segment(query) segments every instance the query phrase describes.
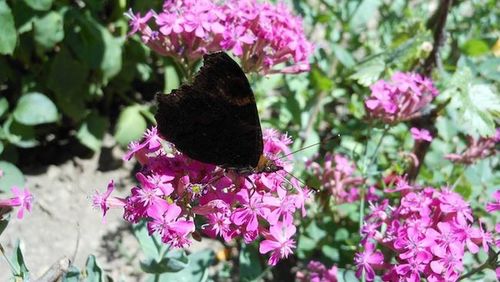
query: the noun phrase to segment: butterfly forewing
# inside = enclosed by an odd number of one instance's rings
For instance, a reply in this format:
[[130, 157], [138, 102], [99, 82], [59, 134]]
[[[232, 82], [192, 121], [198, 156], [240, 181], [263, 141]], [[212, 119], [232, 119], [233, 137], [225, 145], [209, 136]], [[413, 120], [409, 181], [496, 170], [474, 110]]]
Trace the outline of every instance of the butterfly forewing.
[[235, 168], [256, 167], [263, 149], [262, 133], [254, 96], [247, 79], [240, 66], [225, 53], [217, 53], [204, 56], [204, 64], [191, 85], [185, 85], [167, 95], [157, 94], [158, 110], [155, 116], [159, 131], [165, 139], [175, 144], [177, 149], [195, 160], [227, 167]]

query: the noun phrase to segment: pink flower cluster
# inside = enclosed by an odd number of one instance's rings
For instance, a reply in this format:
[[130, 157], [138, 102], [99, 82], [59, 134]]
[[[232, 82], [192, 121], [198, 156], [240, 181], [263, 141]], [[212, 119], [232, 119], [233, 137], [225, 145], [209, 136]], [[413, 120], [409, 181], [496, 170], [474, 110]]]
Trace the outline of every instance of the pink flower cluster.
[[[458, 194], [446, 188], [439, 190], [431, 187], [423, 188], [407, 185], [399, 185], [401, 189], [394, 189], [401, 192], [401, 198], [399, 203], [391, 206], [387, 198], [380, 203], [371, 205], [370, 212], [366, 217], [362, 231], [362, 237], [363, 251], [356, 254], [355, 260], [358, 270], [358, 277], [364, 275], [367, 281], [374, 281], [376, 269], [384, 269], [382, 280], [387, 281], [420, 281], [424, 279], [428, 281], [457, 281], [464, 269], [463, 258], [466, 251], [477, 253], [481, 247], [487, 252], [492, 242], [492, 234], [484, 230], [481, 222], [475, 221], [469, 204]], [[472, 226], [474, 222], [478, 223], [478, 227]]]
[[[131, 30], [130, 35], [139, 32], [144, 43], [159, 54], [172, 57], [191, 67], [205, 54], [222, 50], [230, 51], [241, 59], [242, 66], [245, 72], [252, 72], [272, 73], [276, 72], [289, 73], [296, 73], [309, 70], [309, 57], [313, 50], [312, 44], [305, 37], [301, 18], [294, 16], [284, 3], [273, 4], [254, 0], [229, 0], [223, 1], [201, 0], [186, 0], [172, 1], [166, 0], [160, 13], [150, 11], [143, 16], [129, 12]], [[279, 68], [278, 64], [293, 62], [292, 65]]]
[[497, 128], [496, 133], [493, 137], [482, 137], [475, 139], [471, 136], [467, 137], [468, 141], [468, 145], [466, 149], [461, 153], [454, 153], [446, 155], [445, 158], [455, 163], [465, 164], [469, 165], [474, 163], [477, 161], [488, 157], [497, 154], [496, 144], [500, 143], [500, 128]]
[[[241, 236], [247, 244], [261, 237], [260, 253], [271, 252], [269, 264], [273, 265], [293, 252], [295, 245], [293, 237], [296, 231], [293, 221], [295, 212], [301, 209], [302, 217], [306, 214], [304, 204], [310, 192], [295, 182], [286, 179], [287, 171], [281, 171], [270, 173], [253, 174], [246, 177], [211, 165], [192, 160], [176, 150], [173, 145], [162, 141], [158, 135], [155, 127], [145, 133], [145, 139], [140, 143], [132, 143], [125, 160], [135, 156], [144, 167], [136, 175], [139, 184], [131, 189], [131, 194], [125, 199], [110, 197], [113, 186], [113, 182], [108, 186], [108, 190], [102, 194], [96, 193], [93, 198], [94, 206], [98, 207], [105, 213], [111, 207], [124, 208], [124, 219], [135, 224], [141, 220], [148, 220], [147, 227], [150, 233], [159, 234], [163, 242], [174, 247], [184, 247], [190, 244], [189, 235], [196, 231], [194, 221], [196, 217], [204, 222], [200, 230], [212, 237], [219, 236], [228, 241]], [[291, 170], [291, 165], [284, 160], [277, 159], [280, 154], [289, 152], [290, 139], [274, 130], [264, 130], [264, 154], [286, 170]]]
[[412, 119], [419, 116], [422, 109], [427, 105], [438, 95], [438, 91], [434, 86], [432, 80], [417, 73], [411, 73], [395, 72], [391, 78], [391, 81], [380, 80], [371, 86], [371, 94], [365, 102], [365, 106], [370, 117], [379, 119], [385, 123], [391, 124]]
[[[335, 154], [327, 153], [325, 156], [323, 165], [320, 164], [311, 160], [306, 163], [307, 167], [320, 182], [323, 189], [329, 192], [333, 197], [336, 204], [347, 203], [351, 203], [359, 200], [360, 195], [358, 186], [364, 183], [364, 179], [362, 177], [354, 175], [356, 170], [354, 163], [344, 156], [340, 154]], [[376, 196], [374, 193], [375, 187], [369, 187], [368, 200], [376, 200]]]
[[[7, 199], [0, 199], [0, 208], [5, 207], [9, 208], [14, 207], [19, 207], [17, 214], [17, 218], [22, 219], [24, 215], [25, 210], [31, 213], [34, 198], [30, 191], [26, 188], [22, 191], [17, 187], [12, 187], [11, 191], [14, 197]], [[0, 214], [0, 220], [2, 215]]]
[[307, 266], [307, 271], [298, 271], [296, 274], [297, 281], [304, 282], [337, 282], [338, 268], [334, 265], [329, 269], [319, 261], [310, 261]]

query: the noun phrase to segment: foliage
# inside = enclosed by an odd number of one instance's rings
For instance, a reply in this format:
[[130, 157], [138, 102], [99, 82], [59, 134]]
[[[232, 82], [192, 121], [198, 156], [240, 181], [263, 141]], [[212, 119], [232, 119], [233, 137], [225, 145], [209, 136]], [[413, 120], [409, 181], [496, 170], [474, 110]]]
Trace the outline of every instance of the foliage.
[[[323, 0], [285, 1], [303, 19], [306, 38], [315, 44], [309, 73], [295, 74], [249, 75], [263, 127], [273, 127], [289, 134], [296, 150], [321, 141], [319, 145], [294, 154], [294, 175], [317, 190], [307, 206], [307, 217], [294, 220], [297, 227], [295, 254], [274, 268], [266, 268], [265, 261], [254, 244], [236, 244], [240, 254], [226, 265], [237, 265], [217, 277], [238, 276], [240, 280], [288, 280], [296, 278], [280, 272], [280, 268], [299, 269], [305, 279], [318, 275], [325, 276], [335, 272], [339, 281], [353, 281], [357, 267], [366, 271], [357, 278], [370, 280], [366, 273], [382, 275], [381, 264], [365, 265], [354, 261], [355, 254], [373, 255], [380, 262], [379, 252], [367, 245], [361, 233], [365, 221], [370, 215], [370, 205], [387, 199], [393, 207], [402, 206], [407, 196], [386, 192], [396, 187], [397, 179], [411, 182], [411, 187], [450, 187], [472, 211], [475, 225], [481, 220], [486, 231], [493, 235], [499, 214], [484, 209], [500, 182], [497, 133], [500, 116], [499, 80], [500, 42], [498, 35], [498, 3], [493, 0], [453, 1], [449, 10], [442, 43], [434, 42], [439, 20], [439, 1]], [[160, 1], [25, 1], [0, 0], [0, 84], [0, 159], [0, 168], [8, 177], [0, 178], [0, 191], [8, 191], [10, 185], [23, 186], [24, 180], [18, 168], [14, 166], [16, 151], [26, 148], [43, 147], [55, 140], [74, 139], [94, 151], [98, 151], [105, 133], [112, 132], [118, 144], [123, 145], [138, 139], [153, 121], [151, 101], [155, 92], [176, 89], [188, 73], [194, 73], [198, 65], [193, 63], [188, 71], [179, 67], [175, 58], [162, 57], [144, 45], [138, 35], [126, 37], [128, 20], [123, 14], [128, 8], [145, 16], [152, 7], [159, 11]], [[365, 103], [376, 92], [369, 88], [380, 81], [389, 82], [396, 73], [420, 73], [432, 80], [440, 94], [404, 118], [385, 125], [381, 110], [374, 116]], [[208, 279], [207, 268], [215, 262], [214, 254], [210, 251], [191, 254], [170, 250], [156, 236], [149, 236], [143, 222], [133, 229], [146, 255], [140, 266], [152, 279], [170, 280], [204, 281]], [[463, 257], [463, 270], [453, 275], [465, 275], [475, 281], [494, 279], [493, 269], [498, 266], [498, 250], [490, 241], [490, 253], [479, 249], [477, 254]], [[437, 49], [437, 62], [429, 68], [428, 58]], [[416, 132], [425, 133], [433, 137], [415, 138]], [[402, 91], [410, 101], [413, 93]], [[353, 169], [346, 174], [346, 162]], [[316, 266], [316, 271], [306, 269], [308, 265]]]

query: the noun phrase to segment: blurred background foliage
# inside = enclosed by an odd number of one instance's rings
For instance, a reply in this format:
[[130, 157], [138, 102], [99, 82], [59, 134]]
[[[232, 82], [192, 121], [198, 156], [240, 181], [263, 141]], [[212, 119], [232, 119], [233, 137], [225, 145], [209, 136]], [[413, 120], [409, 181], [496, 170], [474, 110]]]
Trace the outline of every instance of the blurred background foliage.
[[[127, 37], [128, 20], [123, 14], [130, 8], [137, 13], [161, 6], [162, 1], [90, 0], [0, 0], [0, 169], [10, 173], [0, 180], [0, 190], [6, 191], [14, 184], [23, 185], [23, 175], [17, 167], [32, 162], [53, 162], [57, 151], [64, 147], [72, 154], [99, 152], [106, 132], [112, 134], [119, 145], [124, 146], [140, 137], [147, 127], [153, 124], [154, 94], [159, 91], [167, 92], [179, 86], [181, 79], [168, 59], [158, 56], [143, 45], [137, 36]], [[408, 123], [390, 128], [379, 149], [373, 164], [366, 165], [361, 159], [362, 155], [372, 155], [384, 130], [383, 126], [365, 119], [363, 100], [370, 93], [369, 86], [380, 78], [386, 78], [396, 71], [417, 71], [433, 48], [432, 30], [438, 1], [400, 0], [294, 0], [288, 2], [304, 19], [305, 28], [316, 47], [310, 72], [297, 75], [250, 76], [264, 128], [272, 126], [293, 136], [295, 150], [331, 137], [333, 141], [295, 154], [298, 176], [307, 177], [303, 160], [328, 151], [343, 153], [357, 162], [358, 169], [375, 183], [385, 174], [405, 172], [407, 164], [399, 153], [413, 149]], [[418, 182], [439, 185], [456, 185], [458, 191], [475, 206], [480, 206], [480, 198], [500, 185], [497, 159], [486, 159], [468, 167], [456, 165], [443, 159], [444, 155], [464, 148], [466, 135], [492, 135], [500, 117], [500, 100], [498, 89], [500, 77], [499, 4], [494, 0], [457, 1], [453, 2], [446, 29], [446, 39], [440, 53], [440, 63], [431, 73], [440, 91], [437, 102], [448, 105], [435, 123], [439, 133], [426, 158]], [[319, 205], [303, 223], [296, 256], [300, 259], [315, 258], [344, 267], [346, 263], [351, 263], [358, 242], [359, 212], [355, 203], [336, 206], [327, 214]], [[314, 186], [316, 180], [308, 179]]]

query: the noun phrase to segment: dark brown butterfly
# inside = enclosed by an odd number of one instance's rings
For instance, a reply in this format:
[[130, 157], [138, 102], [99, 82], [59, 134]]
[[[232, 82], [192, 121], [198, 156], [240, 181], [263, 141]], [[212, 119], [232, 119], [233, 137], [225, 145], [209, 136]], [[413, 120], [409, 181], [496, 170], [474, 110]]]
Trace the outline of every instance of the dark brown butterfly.
[[268, 172], [273, 172], [283, 169], [263, 155], [263, 145], [262, 132], [254, 96], [247, 78], [238, 64], [229, 56], [222, 52], [204, 55], [204, 64], [194, 79], [192, 84], [185, 84], [167, 95], [161, 94], [156, 95], [158, 103], [158, 110], [155, 116], [159, 131], [163, 138], [175, 145], [177, 149], [191, 158], [206, 163], [213, 164], [245, 174]]

